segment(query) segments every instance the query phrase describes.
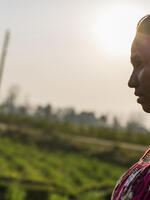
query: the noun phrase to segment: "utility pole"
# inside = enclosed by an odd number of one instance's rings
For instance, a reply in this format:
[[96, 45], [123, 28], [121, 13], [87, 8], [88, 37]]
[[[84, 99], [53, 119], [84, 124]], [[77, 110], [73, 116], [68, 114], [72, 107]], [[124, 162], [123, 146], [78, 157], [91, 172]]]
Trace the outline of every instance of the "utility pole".
[[10, 36], [10, 32], [8, 29], [5, 33], [4, 42], [3, 43], [2, 50], [0, 58], [0, 88], [1, 86], [2, 78], [4, 67], [5, 62], [7, 54], [8, 45]]

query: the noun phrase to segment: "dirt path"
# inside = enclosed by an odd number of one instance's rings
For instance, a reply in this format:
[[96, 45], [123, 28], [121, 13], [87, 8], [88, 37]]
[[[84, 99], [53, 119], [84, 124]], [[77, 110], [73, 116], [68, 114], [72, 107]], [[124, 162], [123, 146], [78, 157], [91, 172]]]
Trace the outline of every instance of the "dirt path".
[[[75, 141], [79, 143], [90, 144], [88, 145], [96, 145], [96, 147], [101, 146], [109, 147], [116, 146], [126, 149], [131, 150], [144, 152], [149, 147], [147, 146], [141, 145], [129, 143], [115, 141], [111, 140], [99, 139], [90, 137], [76, 136], [72, 136], [65, 134], [63, 134], [63, 137], [67, 138], [73, 141]], [[9, 126], [5, 124], [1, 123], [0, 124], [0, 129], [6, 131], [8, 129], [16, 130], [20, 129], [20, 127], [15, 125], [11, 125]], [[21, 129], [28, 133], [29, 134], [33, 134], [33, 133], [37, 135], [39, 133], [40, 135], [41, 131], [40, 130], [29, 128], [29, 129], [21, 127]], [[47, 138], [42, 138], [45, 140], [47, 140]]]
[[149, 147], [148, 146], [133, 144], [122, 142], [115, 141], [109, 140], [99, 139], [87, 137], [77, 136], [70, 136], [70, 139], [81, 143], [84, 143], [99, 146], [97, 145], [102, 146], [107, 146], [109, 147], [117, 145], [118, 146], [125, 149], [139, 151], [147, 151], [145, 150]]

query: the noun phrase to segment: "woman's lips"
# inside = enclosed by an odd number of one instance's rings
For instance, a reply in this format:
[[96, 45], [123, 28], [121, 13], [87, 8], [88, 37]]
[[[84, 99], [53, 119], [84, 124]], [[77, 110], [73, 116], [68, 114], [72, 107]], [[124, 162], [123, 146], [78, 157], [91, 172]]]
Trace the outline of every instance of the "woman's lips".
[[139, 96], [137, 100], [137, 102], [141, 104], [145, 103], [145, 99], [144, 96]]

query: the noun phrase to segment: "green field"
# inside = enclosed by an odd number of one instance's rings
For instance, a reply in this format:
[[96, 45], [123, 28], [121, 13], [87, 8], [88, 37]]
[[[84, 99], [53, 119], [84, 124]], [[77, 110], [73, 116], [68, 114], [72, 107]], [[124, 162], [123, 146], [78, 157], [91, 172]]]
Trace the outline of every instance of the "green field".
[[[126, 169], [110, 163], [104, 162], [99, 159], [85, 153], [79, 153], [63, 151], [59, 150], [50, 152], [51, 151], [44, 150], [34, 145], [24, 144], [18, 143], [20, 142], [13, 141], [8, 138], [0, 138], [0, 177], [8, 177], [18, 181], [17, 182], [20, 186], [25, 191], [32, 188], [34, 190], [42, 189], [50, 191], [49, 194], [49, 199], [55, 199], [59, 200], [64, 199], [66, 200], [72, 198], [80, 200], [88, 200], [109, 199], [111, 193], [116, 181], [119, 177]], [[30, 185], [30, 181], [35, 182], [35, 185], [32, 184]], [[22, 184], [28, 180], [29, 184]], [[20, 179], [23, 182], [20, 185]], [[37, 183], [39, 184], [37, 188]], [[46, 185], [43, 187], [44, 183]]]
[[[138, 160], [143, 153], [141, 150], [133, 150], [119, 146], [119, 143], [125, 141], [135, 144], [148, 144], [150, 135], [116, 130], [102, 127], [96, 128], [88, 126], [76, 125], [64, 122], [54, 122], [44, 119], [38, 119], [30, 117], [23, 117], [15, 115], [10, 115], [0, 114], [0, 196], [0, 200], [109, 200], [113, 189], [118, 178], [134, 163]], [[112, 141], [112, 145], [108, 146], [104, 144], [100, 145], [92, 144], [88, 144], [75, 140], [76, 136], [81, 136], [86, 140], [89, 136], [98, 140], [101, 139]]]

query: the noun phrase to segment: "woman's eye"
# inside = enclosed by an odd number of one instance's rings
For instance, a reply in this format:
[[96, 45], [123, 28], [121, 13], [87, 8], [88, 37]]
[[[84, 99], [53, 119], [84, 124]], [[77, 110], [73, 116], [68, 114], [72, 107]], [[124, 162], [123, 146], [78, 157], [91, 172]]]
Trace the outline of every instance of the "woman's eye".
[[139, 60], [139, 61], [134, 62], [133, 65], [135, 68], [142, 66], [142, 61]]

